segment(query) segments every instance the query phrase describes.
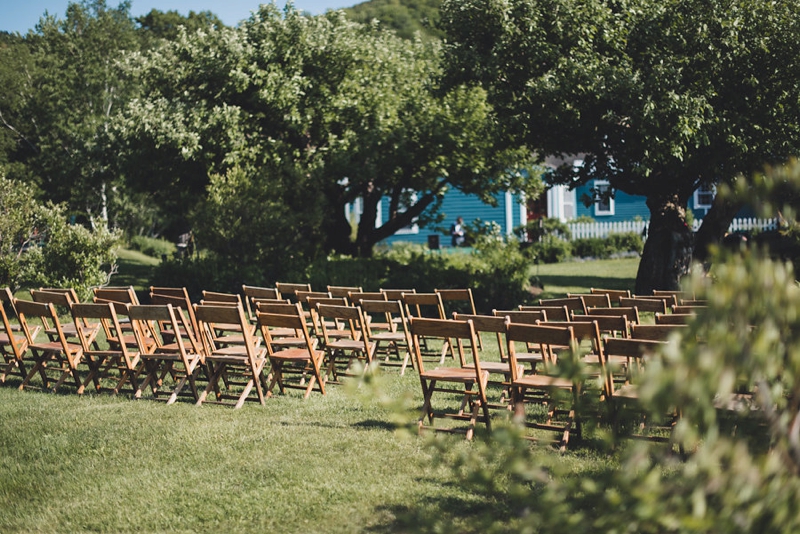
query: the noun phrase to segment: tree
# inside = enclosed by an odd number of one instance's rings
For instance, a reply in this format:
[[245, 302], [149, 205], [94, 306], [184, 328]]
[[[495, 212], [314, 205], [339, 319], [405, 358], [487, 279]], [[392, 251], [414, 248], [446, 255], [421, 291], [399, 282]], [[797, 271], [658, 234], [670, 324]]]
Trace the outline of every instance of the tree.
[[[635, 292], [645, 294], [655, 288], [676, 288], [690, 265], [693, 237], [686, 223], [686, 203], [697, 186], [729, 182], [740, 176], [749, 176], [764, 165], [785, 161], [798, 150], [800, 119], [800, 89], [795, 82], [800, 74], [799, 3], [791, 1], [723, 0], [618, 1], [604, 0], [472, 0], [445, 2], [441, 19], [450, 43], [447, 50], [447, 78], [452, 84], [482, 83], [506, 126], [523, 142], [542, 155], [583, 154], [584, 167], [558, 169], [553, 181], [574, 185], [596, 178], [606, 179], [614, 189], [645, 197], [652, 216], [636, 283]], [[716, 202], [701, 233], [703, 244], [716, 240], [737, 207]]]
[[7, 179], [4, 174], [0, 172], [0, 283], [15, 290], [21, 287], [71, 287], [76, 289], [83, 298], [88, 298], [92, 287], [107, 284], [113, 270], [119, 238], [119, 233], [108, 231], [103, 224], [93, 230], [68, 223], [65, 206], [36, 202], [30, 186]]
[[[209, 185], [209, 177], [226, 182], [232, 176], [256, 197], [268, 196], [294, 216], [271, 221], [274, 235], [294, 235], [301, 218], [306, 240], [322, 243], [323, 250], [369, 255], [375, 243], [432, 211], [449, 186], [489, 196], [495, 191], [526, 184], [520, 173], [508, 171], [527, 159], [523, 150], [497, 148], [498, 131], [482, 89], [459, 88], [439, 93], [434, 83], [439, 70], [437, 44], [410, 42], [376, 28], [347, 21], [342, 11], [310, 18], [289, 7], [282, 13], [273, 5], [262, 5], [259, 11], [237, 28], [212, 28], [191, 33], [183, 30], [179, 38], [128, 62], [128, 75], [141, 81], [142, 93], [128, 105], [115, 130], [125, 160], [137, 163], [140, 187], [156, 186], [165, 197], [186, 199], [185, 191], [197, 192]], [[345, 215], [344, 205], [361, 198], [365, 207], [354, 243], [350, 241], [351, 227]], [[375, 228], [377, 205], [384, 196], [390, 198], [389, 221]], [[214, 198], [233, 203], [244, 201], [239, 194]], [[250, 241], [272, 239], [254, 228]], [[222, 243], [220, 232], [204, 241]]]

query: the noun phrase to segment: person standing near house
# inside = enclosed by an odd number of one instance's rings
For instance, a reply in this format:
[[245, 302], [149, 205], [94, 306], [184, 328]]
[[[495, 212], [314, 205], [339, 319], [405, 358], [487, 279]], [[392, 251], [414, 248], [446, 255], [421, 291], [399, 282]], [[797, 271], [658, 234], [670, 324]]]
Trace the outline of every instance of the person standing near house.
[[463, 224], [463, 218], [459, 216], [456, 221], [451, 227], [451, 243], [453, 247], [457, 247], [463, 245], [465, 241], [465, 232]]

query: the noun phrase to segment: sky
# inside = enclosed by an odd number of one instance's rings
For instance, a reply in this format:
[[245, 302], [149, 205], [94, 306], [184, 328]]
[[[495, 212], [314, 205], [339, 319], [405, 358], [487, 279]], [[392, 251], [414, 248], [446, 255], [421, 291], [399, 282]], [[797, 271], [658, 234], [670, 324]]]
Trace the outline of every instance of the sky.
[[[155, 8], [163, 12], [175, 10], [186, 16], [191, 11], [210, 11], [218, 16], [225, 25], [232, 26], [249, 17], [252, 11], [256, 10], [260, 3], [267, 3], [268, 0], [199, 0], [132, 0], [131, 14], [135, 17], [145, 14]], [[69, 0], [0, 0], [0, 31], [17, 32], [24, 35], [28, 30], [33, 29], [45, 11], [60, 18], [64, 18]], [[338, 9], [354, 5], [364, 0], [294, 0], [294, 5], [297, 9], [319, 15], [330, 9]], [[107, 0], [107, 6], [117, 7], [119, 0]], [[284, 6], [286, 0], [275, 0], [280, 7]]]

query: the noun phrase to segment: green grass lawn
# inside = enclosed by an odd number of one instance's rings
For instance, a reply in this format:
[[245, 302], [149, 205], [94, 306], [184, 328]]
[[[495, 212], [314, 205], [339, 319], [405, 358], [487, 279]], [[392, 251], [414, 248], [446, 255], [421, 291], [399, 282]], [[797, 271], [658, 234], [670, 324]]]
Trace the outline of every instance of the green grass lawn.
[[[315, 393], [306, 401], [298, 391], [269, 398], [265, 406], [249, 402], [240, 410], [211, 405], [197, 406], [182, 400], [169, 407], [150, 398], [132, 400], [129, 395], [89, 394], [79, 398], [73, 394], [53, 394], [16, 390], [20, 378], [10, 378], [0, 389], [0, 531], [189, 532], [261, 532], [274, 529], [280, 532], [411, 532], [420, 530], [418, 521], [438, 522], [446, 532], [481, 532], [470, 520], [489, 513], [495, 518], [512, 517], [500, 499], [491, 503], [466, 489], [457, 472], [438, 462], [431, 442], [435, 440], [453, 455], [466, 458], [485, 438], [470, 444], [454, 436], [419, 437], [398, 421], [414, 421], [423, 400], [419, 380], [413, 369], [401, 377], [395, 369], [387, 369], [373, 387], [329, 386], [326, 397]], [[631, 287], [637, 260], [609, 260], [600, 262], [541, 265], [538, 272], [548, 294], [585, 291], [590, 287]], [[603, 468], [615, 460], [587, 442], [554, 458], [573, 474]], [[121, 272], [114, 285], [131, 284], [141, 289], [147, 280], [141, 276], [158, 261], [127, 251], [121, 258]], [[508, 417], [507, 412], [496, 411], [495, 420], [500, 427]], [[496, 349], [487, 349], [486, 358], [496, 359]], [[403, 412], [389, 406], [387, 402], [407, 407]]]
[[117, 262], [119, 271], [112, 279], [111, 285], [118, 286], [133, 286], [136, 291], [142, 291], [149, 288], [151, 275], [154, 267], [160, 263], [160, 260], [146, 255], [140, 252], [126, 249], [121, 249], [118, 254], [118, 258]]
[[575, 293], [588, 292], [589, 288], [618, 289], [633, 290], [640, 257], [629, 258], [587, 261], [575, 261], [551, 264], [545, 264], [537, 265], [532, 268], [532, 275], [537, 276], [543, 285], [543, 292], [540, 298], [550, 298], [563, 296], [567, 293]]

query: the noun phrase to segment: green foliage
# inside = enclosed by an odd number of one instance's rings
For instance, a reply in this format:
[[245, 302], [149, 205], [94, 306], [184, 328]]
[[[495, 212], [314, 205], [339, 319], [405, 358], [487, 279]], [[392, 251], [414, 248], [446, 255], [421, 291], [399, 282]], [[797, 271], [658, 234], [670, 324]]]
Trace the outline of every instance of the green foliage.
[[[485, 88], [502, 124], [541, 156], [582, 154], [583, 166], [573, 166], [570, 161], [551, 175], [551, 182], [574, 186], [595, 179], [608, 180], [612, 189], [649, 198], [651, 236], [662, 236], [682, 226], [687, 200], [699, 185], [732, 182], [738, 175], [750, 176], [767, 164], [781, 164], [800, 151], [800, 86], [793, 81], [800, 77], [800, 4], [792, 0], [765, 2], [757, 0], [632, 0], [624, 2], [597, 0], [448, 0], [441, 7], [441, 23], [447, 35], [445, 78], [455, 85], [470, 81]], [[675, 286], [689, 261], [691, 234], [684, 229], [679, 237], [646, 246], [636, 291]]]
[[614, 233], [610, 234], [605, 238], [580, 238], [571, 241], [572, 253], [573, 256], [583, 258], [595, 258], [604, 259], [620, 253], [632, 252], [641, 253], [644, 245], [640, 234], [633, 232], [626, 232], [624, 233]]
[[177, 249], [175, 244], [164, 239], [156, 238], [152, 238], [144, 236], [134, 236], [128, 241], [128, 245], [131, 250], [139, 251], [149, 256], [160, 259], [163, 256], [171, 257], [175, 253]]
[[383, 27], [395, 31], [398, 36], [408, 39], [413, 39], [418, 33], [428, 38], [442, 38], [443, 32], [438, 28], [440, 0], [369, 0], [357, 4], [345, 10], [349, 18], [355, 21], [367, 24], [377, 19]]
[[108, 230], [104, 224], [90, 230], [80, 225], [67, 223], [65, 209], [58, 206], [49, 206], [42, 225], [38, 229], [42, 237], [41, 246], [31, 249], [25, 253], [25, 284], [32, 286], [63, 287], [75, 288], [81, 298], [86, 299], [91, 296], [91, 288], [109, 283], [109, 272], [113, 267], [116, 257], [116, 248], [120, 245], [121, 236], [119, 232]]

